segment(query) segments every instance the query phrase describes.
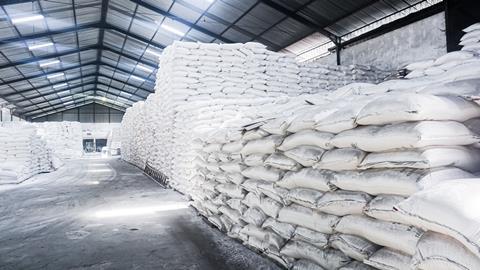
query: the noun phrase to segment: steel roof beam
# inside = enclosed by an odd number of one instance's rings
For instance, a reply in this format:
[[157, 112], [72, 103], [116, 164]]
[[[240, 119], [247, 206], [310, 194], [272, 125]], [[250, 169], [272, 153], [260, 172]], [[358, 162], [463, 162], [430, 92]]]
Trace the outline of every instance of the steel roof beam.
[[38, 87], [31, 88], [20, 91], [18, 91], [14, 93], [8, 94], [7, 97], [9, 97], [20, 94], [21, 95], [28, 92], [33, 91], [40, 89], [46, 88], [47, 87], [51, 87], [55, 85], [66, 83], [71, 82], [69, 81], [79, 80], [83, 78], [85, 78], [84, 79], [89, 77], [96, 76], [97, 73], [93, 72], [82, 76], [82, 75], [71, 78], [53, 83], [50, 83], [42, 85]]
[[79, 31], [82, 30], [90, 28], [97, 29], [95, 28], [100, 28], [101, 24], [98, 22], [94, 23], [89, 23], [76, 26], [72, 27], [65, 28], [57, 30], [48, 31], [44, 32], [23, 35], [20, 37], [16, 37], [4, 39], [0, 40], [0, 45], [3, 45], [17, 42], [21, 42], [26, 40], [47, 37], [49, 37], [53, 35], [62, 34], [69, 32]]
[[8, 68], [10, 67], [37, 62], [44, 60], [61, 57], [61, 56], [65, 56], [71, 54], [79, 53], [84, 51], [91, 50], [101, 49], [102, 48], [97, 45], [92, 45], [88, 46], [85, 46], [85, 47], [68, 50], [58, 53], [43, 55], [14, 62], [0, 66], [0, 69]]
[[314, 29], [322, 34], [332, 40], [336, 40], [337, 36], [330, 32], [322, 28], [322, 26], [309, 20], [277, 3], [273, 1], [269, 0], [261, 0], [259, 1], [270, 7], [280, 12], [313, 29]]
[[[23, 114], [27, 114], [31, 112], [36, 110], [48, 108], [59, 104], [63, 104], [66, 102], [60, 102], [53, 105], [49, 104], [41, 107], [37, 105], [36, 104], [37, 108], [33, 108], [25, 110], [17, 110]], [[77, 95], [84, 95], [80, 97], [76, 97], [73, 95], [71, 96], [73, 101], [74, 100], [88, 97], [84, 94], [91, 91], [93, 91], [93, 89], [88, 89], [90, 90], [85, 90], [75, 93]], [[50, 103], [51, 102], [55, 102], [61, 100], [66, 97], [57, 97], [59, 98], [52, 99], [44, 102]], [[126, 107], [130, 106], [120, 101], [117, 101]], [[94, 96], [103, 97], [103, 96], [96, 94], [92, 94], [94, 95], [87, 95], [94, 97]], [[107, 98], [107, 99], [112, 100], [114, 99]], [[108, 94], [107, 92], [104, 93]], [[67, 102], [70, 101], [69, 99]], [[132, 101], [135, 102], [137, 101]]]
[[[38, 95], [33, 96], [19, 100], [14, 101], [17, 102], [22, 102], [27, 101], [33, 99], [45, 97], [53, 94], [57, 94], [61, 92], [68, 91], [81, 87], [92, 85], [93, 85], [95, 90], [106, 92], [109, 90], [97, 89], [99, 88], [94, 85], [100, 85], [106, 86], [120, 92], [127, 93], [133, 96], [135, 96], [139, 98], [144, 99], [144, 97], [138, 95], [112, 86], [110, 86], [104, 83], [93, 81], [95, 82], [89, 82], [72, 85], [68, 87], [48, 92], [42, 93]], [[91, 77], [95, 77], [96, 74], [92, 74], [85, 77], [83, 78]], [[78, 93], [70, 93], [66, 95], [64, 96], [67, 96], [76, 94]], [[137, 102], [137, 100], [135, 100], [124, 97], [125, 98], [131, 100], [129, 101]]]
[[[39, 89], [45, 88], [64, 83], [67, 83], [71, 81], [80, 79], [85, 78], [97, 76], [98, 77], [103, 77], [120, 83], [124, 85], [132, 87], [138, 90], [138, 89], [153, 93], [151, 89], [148, 89], [144, 88], [134, 85], [128, 83], [109, 76], [105, 75], [101, 73], [89, 73], [89, 74], [82, 76], [76, 76], [76, 77], [61, 81], [55, 83], [51, 83], [47, 84], [37, 87], [24, 90], [9, 94], [4, 96], [5, 97], [7, 98], [15, 95], [22, 94]], [[36, 97], [34, 97], [29, 97], [26, 99], [32, 99]], [[102, 64], [99, 65], [103, 65], [103, 62]]]
[[[32, 114], [30, 112], [28, 115], [24, 114], [26, 116], [30, 119], [34, 119], [39, 117], [36, 116], [44, 114], [48, 115], [56, 113], [59, 113], [68, 110], [80, 107], [94, 103], [106, 106], [108, 106], [97, 101], [95, 100], [84, 100], [80, 102], [82, 103], [76, 103], [82, 99], [86, 99], [84, 98], [79, 98], [74, 100], [75, 105], [73, 107], [67, 108], [64, 106], [54, 109]], [[111, 106], [116, 106], [121, 107], [121, 106], [110, 103], [112, 102], [105, 101], [105, 103], [107, 103]], [[122, 111], [122, 110], [116, 108], [112, 108], [114, 109]], [[127, 108], [129, 107], [124, 107], [124, 111]]]
[[55, 70], [46, 72], [41, 74], [29, 76], [13, 80], [9, 81], [6, 81], [0, 84], [0, 86], [16, 83], [21, 81], [34, 79], [46, 76], [47, 75], [63, 72], [79, 68], [84, 67], [90, 65], [95, 65], [98, 63], [95, 61], [91, 61], [89, 62], [85, 62], [85, 63], [72, 66], [65, 68]]
[[218, 40], [220, 40], [226, 43], [234, 43], [233, 41], [226, 38], [210, 31], [206, 29], [188, 21], [170, 13], [157, 7], [143, 1], [139, 0], [129, 0], [132, 2], [138, 5], [153, 11], [159, 14], [181, 23], [195, 30], [212, 37]]

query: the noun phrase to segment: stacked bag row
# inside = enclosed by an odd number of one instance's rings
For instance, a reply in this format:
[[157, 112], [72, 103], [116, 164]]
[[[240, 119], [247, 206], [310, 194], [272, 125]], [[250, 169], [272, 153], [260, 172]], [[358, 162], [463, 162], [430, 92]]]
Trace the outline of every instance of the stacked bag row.
[[10, 121], [0, 126], [0, 184], [16, 184], [22, 182], [35, 175], [40, 173], [51, 172], [61, 166], [61, 162], [52, 152], [52, 150], [47, 147], [47, 143], [37, 134], [37, 129], [32, 125], [15, 122], [13, 125]]
[[122, 148], [121, 153], [122, 159], [142, 169], [145, 168], [147, 157], [147, 147], [150, 147], [146, 144], [147, 128], [144, 101], [135, 103], [132, 107], [128, 108], [122, 120], [121, 127], [121, 142]]
[[42, 139], [46, 141], [48, 147], [61, 159], [72, 159], [81, 158], [83, 154], [83, 141], [82, 128], [80, 122], [72, 122], [64, 121], [62, 122], [51, 122], [33, 123], [37, 130], [38, 135], [40, 135]]

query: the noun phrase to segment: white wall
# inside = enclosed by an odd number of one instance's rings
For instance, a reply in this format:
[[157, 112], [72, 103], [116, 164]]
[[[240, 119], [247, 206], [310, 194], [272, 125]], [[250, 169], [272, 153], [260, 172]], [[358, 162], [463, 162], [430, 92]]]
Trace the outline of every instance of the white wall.
[[[430, 17], [372, 39], [356, 44], [341, 51], [341, 65], [357, 64], [372, 65], [387, 70], [396, 70], [401, 68], [410, 63], [439, 57], [447, 52], [446, 46], [445, 23], [445, 13], [443, 12]], [[336, 63], [336, 54], [331, 55], [315, 60], [321, 63], [335, 65]]]

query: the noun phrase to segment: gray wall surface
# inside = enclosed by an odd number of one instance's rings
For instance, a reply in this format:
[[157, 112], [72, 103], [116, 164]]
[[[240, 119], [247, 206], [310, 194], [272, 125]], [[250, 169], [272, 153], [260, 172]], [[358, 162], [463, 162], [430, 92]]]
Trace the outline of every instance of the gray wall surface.
[[77, 121], [83, 123], [120, 123], [123, 117], [124, 112], [117, 110], [98, 104], [91, 103], [87, 105], [57, 113], [38, 118], [32, 120], [32, 122], [59, 121]]
[[[341, 51], [341, 65], [348, 65], [355, 64], [372, 65], [387, 70], [396, 70], [401, 68], [408, 64], [413, 62], [437, 58], [447, 52], [446, 44], [445, 25], [445, 13], [443, 12], [435, 15], [372, 39], [353, 45]], [[336, 65], [336, 55], [332, 54], [314, 61], [324, 64]]]

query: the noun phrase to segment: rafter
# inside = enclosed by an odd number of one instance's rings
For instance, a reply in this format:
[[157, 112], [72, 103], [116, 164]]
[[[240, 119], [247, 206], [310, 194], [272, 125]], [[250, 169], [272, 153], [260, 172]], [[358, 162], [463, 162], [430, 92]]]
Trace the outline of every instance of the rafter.
[[218, 40], [222, 41], [226, 43], [234, 43], [233, 41], [229, 39], [217, 34], [197, 25], [179, 17], [170, 13], [169, 12], [152, 5], [141, 0], [129, 0], [132, 2], [138, 5], [155, 12], [161, 15], [169, 18], [175, 21], [177, 21], [195, 30], [212, 37]]

